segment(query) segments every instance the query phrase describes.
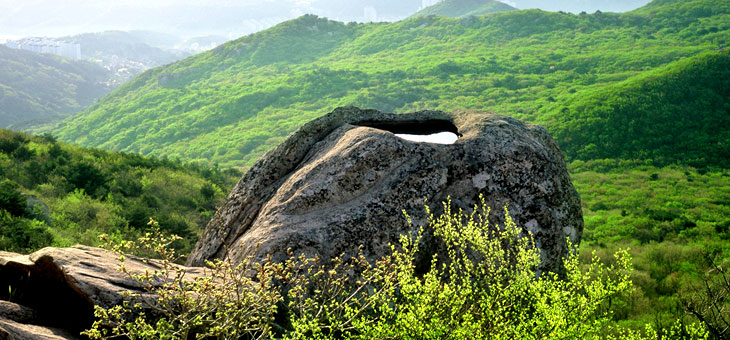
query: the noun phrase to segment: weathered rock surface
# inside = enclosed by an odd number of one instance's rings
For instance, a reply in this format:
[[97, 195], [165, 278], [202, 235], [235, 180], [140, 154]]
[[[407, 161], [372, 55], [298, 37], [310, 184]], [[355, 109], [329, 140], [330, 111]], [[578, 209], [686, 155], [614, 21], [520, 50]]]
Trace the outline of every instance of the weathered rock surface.
[[[68, 248], [45, 248], [29, 255], [0, 252], [0, 298], [6, 301], [0, 301], [0, 340], [5, 336], [9, 339], [74, 339], [81, 331], [90, 327], [93, 321], [93, 305], [108, 307], [121, 303], [123, 290], [145, 294], [142, 284], [130, 278], [119, 270], [118, 255], [107, 250], [84, 246], [75, 246]], [[132, 272], [139, 273], [160, 269], [154, 261], [143, 261], [137, 257], [128, 256], [124, 265]], [[187, 268], [190, 278], [205, 274], [201, 268]]]
[[[480, 194], [484, 194], [488, 205], [493, 208], [492, 222], [503, 223], [502, 209], [507, 203], [514, 221], [533, 233], [538, 247], [542, 250], [543, 269], [561, 271], [561, 258], [567, 254], [566, 237], [577, 245], [582, 234], [583, 224], [579, 198], [571, 183], [562, 155], [555, 142], [543, 128], [506, 117], [486, 113], [426, 111], [399, 115], [348, 107], [338, 109], [301, 127], [280, 145], [260, 159], [242, 178], [209, 224], [189, 259], [188, 265], [202, 265], [206, 259], [222, 258], [227, 248], [233, 261], [250, 256], [261, 258], [270, 253], [276, 260], [283, 260], [289, 247], [295, 252], [329, 258], [343, 253], [352, 255], [362, 243], [367, 258], [376, 259], [388, 253], [388, 242], [396, 243], [400, 234], [411, 231], [402, 213], [403, 208], [417, 224], [426, 224], [424, 200], [438, 213], [442, 202], [450, 196], [454, 205], [468, 210], [477, 202]], [[455, 132], [461, 136], [456, 143], [449, 145], [411, 142], [397, 137], [394, 133], [428, 134], [443, 131]]]
[[50, 327], [40, 326], [29, 323], [25, 323], [0, 317], [0, 340], [35, 340], [39, 339], [48, 340], [66, 340], [81, 339], [78, 335], [57, 327]]

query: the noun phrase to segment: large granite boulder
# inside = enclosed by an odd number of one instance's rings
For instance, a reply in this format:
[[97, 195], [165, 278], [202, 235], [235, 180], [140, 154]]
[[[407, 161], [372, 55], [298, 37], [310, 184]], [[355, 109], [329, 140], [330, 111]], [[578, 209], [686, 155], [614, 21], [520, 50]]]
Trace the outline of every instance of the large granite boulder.
[[[327, 259], [341, 254], [353, 255], [362, 244], [367, 258], [374, 260], [389, 253], [388, 243], [396, 243], [400, 234], [411, 232], [414, 227], [407, 224], [402, 211], [406, 211], [416, 224], [426, 224], [424, 200], [438, 213], [442, 202], [450, 196], [454, 206], [470, 210], [482, 193], [493, 210], [491, 217], [493, 223], [503, 223], [502, 208], [508, 204], [511, 215], [517, 224], [532, 232], [542, 253], [543, 269], [561, 271], [563, 258], [568, 252], [566, 237], [577, 245], [582, 234], [583, 223], [579, 197], [572, 185], [561, 152], [551, 137], [542, 127], [523, 123], [515, 119], [482, 112], [455, 112], [425, 111], [399, 115], [347, 107], [338, 109], [301, 127], [256, 163], [242, 178], [207, 227], [188, 260], [189, 265], [203, 265], [205, 260], [224, 257], [226, 253], [235, 261], [249, 257], [262, 258], [269, 254], [276, 260], [285, 260], [287, 249]], [[453, 145], [412, 142], [399, 138], [395, 133], [426, 134], [444, 131], [456, 132], [460, 137]]]

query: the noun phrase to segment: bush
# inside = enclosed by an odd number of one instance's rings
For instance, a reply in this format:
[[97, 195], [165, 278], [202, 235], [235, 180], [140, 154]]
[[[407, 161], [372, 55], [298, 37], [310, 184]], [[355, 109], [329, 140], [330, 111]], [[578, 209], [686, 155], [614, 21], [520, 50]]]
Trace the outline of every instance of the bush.
[[47, 227], [43, 222], [34, 220], [11, 216], [7, 211], [0, 210], [0, 248], [8, 251], [24, 253], [35, 249], [39, 249], [51, 245], [53, 241], [53, 236], [47, 231]]
[[703, 322], [712, 336], [717, 339], [730, 339], [730, 274], [727, 273], [730, 266], [730, 261], [727, 261], [719, 265], [714, 265], [704, 273], [703, 282], [689, 284], [684, 287], [680, 293], [680, 300], [685, 311]]
[[[243, 261], [240, 265], [218, 260], [208, 264], [209, 275], [185, 280], [185, 269], [175, 266], [176, 254], [167, 247], [176, 239], [151, 234], [137, 242], [118, 249], [123, 260], [123, 252], [141, 245], [161, 256], [160, 270], [153, 273], [126, 273], [146, 285], [155, 298], [143, 298], [146, 294], [128, 294], [125, 304], [107, 310], [97, 307], [95, 315], [98, 319], [86, 334], [93, 339], [113, 338], [120, 335], [135, 339], [160, 338], [170, 339], [203, 338], [229, 339], [250, 338], [320, 339], [347, 338], [365, 339], [380, 338], [415, 339], [613, 338], [612, 333], [624, 338], [642, 338], [640, 333], [618, 330], [612, 322], [611, 299], [631, 290], [629, 257], [624, 250], [615, 254], [615, 264], [607, 267], [594, 256], [590, 263], [581, 265], [575, 252], [565, 259], [566, 277], [562, 279], [552, 272], [536, 273], [540, 255], [531, 235], [516, 227], [505, 208], [506, 220], [505, 226], [491, 226], [487, 221], [489, 210], [482, 202], [468, 218], [444, 205], [445, 213], [438, 217], [431, 216], [429, 226], [442, 242], [445, 253], [433, 257], [430, 269], [423, 275], [417, 274], [415, 262], [424, 228], [412, 235], [402, 235], [399, 246], [392, 246], [392, 254], [371, 264], [361, 255], [348, 259], [342, 256], [326, 261], [293, 254], [283, 263]], [[703, 328], [679, 325], [672, 330], [700, 338], [705, 336]], [[648, 326], [645, 336], [656, 337], [656, 333]], [[168, 282], [155, 287], [153, 282]]]
[[92, 197], [97, 197], [97, 190], [103, 187], [107, 181], [103, 173], [95, 166], [88, 162], [82, 161], [73, 163], [68, 167], [65, 176], [68, 182], [74, 186], [74, 188], [82, 189]]
[[0, 211], [5, 210], [13, 216], [24, 216], [27, 214], [26, 207], [26, 200], [22, 193], [18, 190], [18, 186], [14, 183], [8, 180], [0, 181]]
[[[83, 333], [92, 339], [108, 339], [123, 336], [133, 339], [176, 339], [205, 338], [222, 339], [261, 338], [271, 333], [271, 329], [277, 309], [276, 304], [281, 301], [281, 296], [273, 286], [274, 279], [281, 267], [270, 262], [256, 263], [249, 261], [235, 265], [224, 261], [209, 261], [207, 275], [188, 280], [184, 269], [175, 264], [182, 258], [169, 246], [181, 239], [176, 236], [167, 236], [160, 231], [158, 222], [150, 220], [151, 230], [136, 243], [126, 241], [111, 247], [120, 254], [120, 270], [142, 284], [146, 291], [154, 294], [152, 298], [128, 291], [123, 294], [125, 300], [123, 304], [107, 309], [95, 307], [95, 315], [98, 319], [91, 328]], [[125, 251], [154, 256], [162, 259], [154, 262], [160, 269], [153, 272], [135, 273], [127, 271], [123, 264]], [[253, 280], [244, 274], [256, 273]]]

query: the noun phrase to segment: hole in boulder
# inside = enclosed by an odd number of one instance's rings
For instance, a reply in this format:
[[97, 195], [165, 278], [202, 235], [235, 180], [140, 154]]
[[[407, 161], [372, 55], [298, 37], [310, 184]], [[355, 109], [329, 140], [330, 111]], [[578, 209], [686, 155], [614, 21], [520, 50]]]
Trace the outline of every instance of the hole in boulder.
[[443, 120], [429, 120], [427, 121], [367, 121], [358, 123], [357, 125], [389, 131], [399, 137], [410, 141], [443, 144], [454, 144], [460, 135], [457, 128], [451, 121]]
[[423, 142], [441, 144], [451, 144], [455, 143], [459, 136], [451, 132], [441, 132], [433, 134], [425, 135], [403, 134], [395, 134], [399, 137], [410, 141], [417, 142]]

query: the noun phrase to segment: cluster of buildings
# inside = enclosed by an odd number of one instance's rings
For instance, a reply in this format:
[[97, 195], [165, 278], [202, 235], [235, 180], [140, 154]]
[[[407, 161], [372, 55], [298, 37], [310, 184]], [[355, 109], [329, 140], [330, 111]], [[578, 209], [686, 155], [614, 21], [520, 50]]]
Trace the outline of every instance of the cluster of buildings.
[[5, 45], [10, 48], [27, 50], [39, 53], [49, 53], [73, 59], [81, 59], [81, 49], [79, 44], [68, 43], [47, 38], [24, 38], [24, 39], [6, 42]]

